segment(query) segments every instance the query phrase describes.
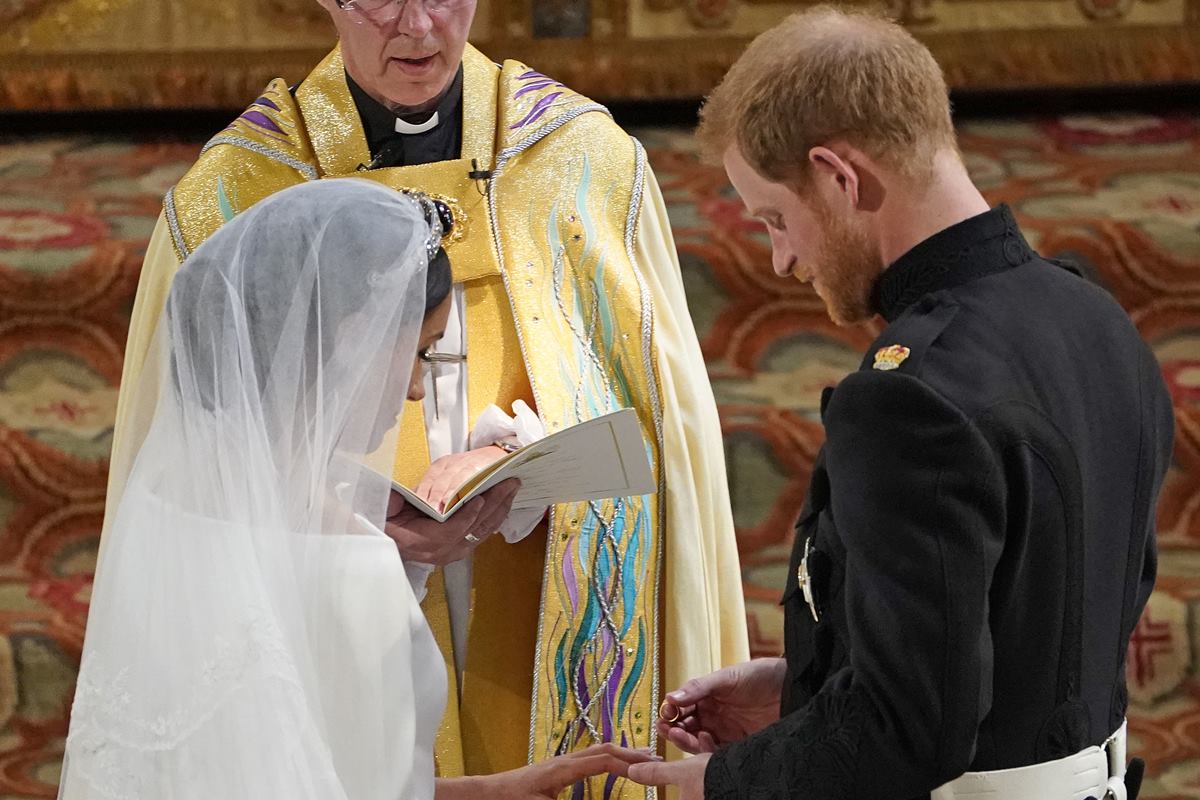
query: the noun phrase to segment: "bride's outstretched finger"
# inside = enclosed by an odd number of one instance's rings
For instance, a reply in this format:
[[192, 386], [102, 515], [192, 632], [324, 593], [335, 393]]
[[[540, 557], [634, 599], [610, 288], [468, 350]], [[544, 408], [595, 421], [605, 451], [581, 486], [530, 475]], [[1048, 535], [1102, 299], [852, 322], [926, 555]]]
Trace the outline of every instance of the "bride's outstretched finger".
[[659, 757], [643, 750], [632, 750], [609, 744], [601, 744], [555, 760], [554, 781], [562, 788], [589, 777], [606, 774], [627, 777], [631, 765], [659, 761]]
[[624, 748], [611, 744], [600, 744], [520, 768], [491, 775], [441, 781], [438, 788], [438, 800], [455, 800], [485, 796], [492, 800], [555, 800], [566, 787], [594, 776], [613, 775], [626, 777], [631, 766], [656, 761], [660, 758], [649, 751]]

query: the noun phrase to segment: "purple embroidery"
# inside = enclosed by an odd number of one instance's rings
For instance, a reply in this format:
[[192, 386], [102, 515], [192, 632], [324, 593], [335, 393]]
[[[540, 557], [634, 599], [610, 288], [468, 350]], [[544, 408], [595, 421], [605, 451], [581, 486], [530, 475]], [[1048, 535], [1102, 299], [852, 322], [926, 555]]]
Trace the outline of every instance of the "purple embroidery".
[[624, 651], [618, 647], [613, 672], [608, 683], [602, 705], [601, 714], [603, 741], [610, 743], [613, 739], [613, 718], [619, 685], [623, 676]]
[[284, 135], [282, 129], [264, 113], [254, 110], [249, 110], [242, 115], [242, 119], [256, 126], [271, 132]]
[[[535, 70], [528, 70], [517, 78], [524, 84], [515, 93], [512, 99], [516, 100], [529, 93], [559, 87], [566, 89], [564, 85]], [[549, 95], [538, 101], [522, 120], [510, 126], [509, 130], [516, 130], [532, 124], [541, 118], [556, 99], [566, 93], [561, 91]]]
[[528, 84], [515, 93], [514, 100], [529, 92], [556, 86], [563, 85], [553, 80], [547, 79]]
[[576, 575], [571, 563], [568, 559], [563, 559], [562, 570], [564, 580], [570, 600], [573, 614], [578, 612], [578, 599], [579, 593]]
[[259, 105], [267, 107], [277, 112], [281, 111], [280, 110], [276, 103], [265, 96], [261, 96], [251, 105]]
[[617, 779], [617, 775], [610, 773], [606, 780], [603, 795], [603, 800], [608, 800], [611, 798]]
[[556, 99], [563, 95], [563, 92], [555, 92], [539, 100], [525, 117], [520, 121], [509, 128], [515, 130], [529, 125], [535, 122], [542, 117]]

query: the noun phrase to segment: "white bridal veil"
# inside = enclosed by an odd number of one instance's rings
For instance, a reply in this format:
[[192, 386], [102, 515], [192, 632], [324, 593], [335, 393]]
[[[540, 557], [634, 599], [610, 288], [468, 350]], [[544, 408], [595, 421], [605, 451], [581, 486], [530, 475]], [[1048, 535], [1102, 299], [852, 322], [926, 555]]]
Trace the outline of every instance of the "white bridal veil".
[[273, 194], [223, 226], [187, 260], [174, 280], [143, 379], [133, 395], [135, 436], [143, 443], [130, 465], [113, 464], [125, 480], [96, 577], [59, 798], [135, 798], [147, 800], [392, 800], [432, 797], [432, 738], [444, 708], [444, 665], [413, 596], [394, 543], [381, 533], [389, 488], [361, 465], [390, 475], [396, 423], [405, 396], [423, 317], [428, 245], [441, 231], [427, 222], [427, 204], [367, 181], [346, 179], [314, 182]]

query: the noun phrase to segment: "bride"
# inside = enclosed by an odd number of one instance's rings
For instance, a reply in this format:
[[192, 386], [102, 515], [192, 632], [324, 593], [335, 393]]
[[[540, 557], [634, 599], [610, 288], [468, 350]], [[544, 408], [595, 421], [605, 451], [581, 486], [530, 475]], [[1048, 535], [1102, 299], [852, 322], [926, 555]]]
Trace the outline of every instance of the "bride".
[[98, 567], [60, 785], [59, 799], [232, 800], [451, 800], [481, 793], [491, 798], [550, 798], [588, 774], [624, 773], [629, 762], [651, 758], [604, 745], [499, 775], [435, 780], [433, 742], [446, 699], [446, 668], [413, 593], [395, 543], [382, 532], [389, 496], [397, 423], [406, 394], [419, 394], [416, 354], [439, 338], [446, 323], [451, 276], [440, 242], [441, 225], [431, 203], [361, 179], [316, 181], [277, 193], [225, 224], [185, 262], [173, 283], [149, 359], [158, 361], [131, 395], [140, 444], [131, 464], [113, 464], [124, 487]]

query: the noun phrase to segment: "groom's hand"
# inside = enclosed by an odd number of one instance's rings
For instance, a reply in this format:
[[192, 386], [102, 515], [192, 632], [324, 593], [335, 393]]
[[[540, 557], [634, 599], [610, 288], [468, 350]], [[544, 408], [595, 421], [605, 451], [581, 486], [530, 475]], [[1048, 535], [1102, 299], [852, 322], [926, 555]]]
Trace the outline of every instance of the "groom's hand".
[[463, 559], [480, 543], [498, 530], [510, 513], [513, 500], [520, 487], [520, 481], [510, 479], [497, 485], [466, 504], [444, 523], [439, 523], [406, 504], [398, 493], [392, 493], [384, 532], [396, 542], [401, 555], [405, 560], [441, 566]]
[[779, 719], [779, 707], [786, 667], [783, 658], [764, 658], [734, 665], [686, 682], [683, 687], [668, 694], [659, 711], [658, 732], [685, 753], [712, 753], [722, 746], [739, 740], [764, 728]]

